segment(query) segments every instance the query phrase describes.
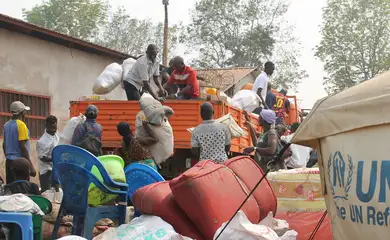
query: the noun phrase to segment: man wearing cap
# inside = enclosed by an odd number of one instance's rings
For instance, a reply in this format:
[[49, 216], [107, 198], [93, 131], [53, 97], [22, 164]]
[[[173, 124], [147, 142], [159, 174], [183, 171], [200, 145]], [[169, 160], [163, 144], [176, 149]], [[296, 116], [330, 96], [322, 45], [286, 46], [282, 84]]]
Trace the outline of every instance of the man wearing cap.
[[[73, 145], [82, 147], [81, 144], [85, 139], [87, 135], [88, 134], [95, 137], [97, 141], [94, 140], [94, 144], [93, 142], [92, 145], [100, 145], [101, 148], [102, 126], [98, 123], [97, 123], [96, 119], [98, 115], [98, 108], [94, 105], [89, 105], [86, 110], [85, 115], [86, 116], [86, 120], [84, 123], [80, 123], [76, 128], [73, 135], [71, 144]], [[100, 155], [100, 150], [102, 149], [99, 149], [99, 153], [94, 151], [95, 152], [91, 152], [91, 150], [87, 149], [88, 150], [96, 156]]]
[[30, 136], [29, 131], [26, 125], [23, 121], [26, 111], [30, 111], [30, 107], [26, 106], [20, 101], [16, 101], [11, 104], [10, 109], [12, 114], [12, 118], [4, 126], [4, 134], [3, 149], [6, 159], [6, 183], [9, 184], [15, 181], [15, 179], [12, 173], [12, 164], [14, 160], [21, 158], [27, 159], [30, 163], [31, 167], [30, 172], [30, 176], [36, 177], [36, 171], [31, 161], [29, 153], [30, 149]]

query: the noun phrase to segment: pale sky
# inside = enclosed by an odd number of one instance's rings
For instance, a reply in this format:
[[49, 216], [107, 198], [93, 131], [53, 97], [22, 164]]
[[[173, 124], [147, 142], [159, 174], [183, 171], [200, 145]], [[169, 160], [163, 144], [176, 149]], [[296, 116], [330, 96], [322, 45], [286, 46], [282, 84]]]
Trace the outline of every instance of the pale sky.
[[[326, 94], [322, 85], [322, 80], [324, 75], [322, 62], [314, 57], [314, 47], [320, 42], [320, 29], [322, 10], [327, 0], [293, 0], [286, 17], [290, 24], [295, 25], [294, 33], [300, 40], [302, 44], [301, 55], [299, 62], [302, 68], [308, 72], [309, 76], [298, 88], [297, 98], [302, 101], [301, 108], [311, 108], [317, 99], [324, 97]], [[124, 5], [132, 16], [139, 18], [149, 18], [155, 21], [163, 21], [164, 17], [164, 12], [162, 0], [109, 0], [110, 4], [114, 7]], [[169, 22], [173, 24], [179, 22], [188, 23], [189, 19], [189, 10], [193, 7], [196, 0], [170, 0], [169, 11]], [[17, 18], [22, 18], [22, 9], [25, 8], [29, 9], [33, 6], [42, 2], [41, 0], [1, 0], [0, 13], [8, 15]]]

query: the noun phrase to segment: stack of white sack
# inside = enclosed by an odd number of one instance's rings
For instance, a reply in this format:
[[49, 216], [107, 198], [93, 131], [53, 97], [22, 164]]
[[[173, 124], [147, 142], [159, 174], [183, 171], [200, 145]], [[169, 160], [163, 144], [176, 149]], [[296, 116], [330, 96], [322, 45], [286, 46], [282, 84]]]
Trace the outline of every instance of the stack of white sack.
[[109, 93], [116, 88], [120, 84], [122, 80], [123, 70], [122, 66], [116, 63], [111, 63], [111, 64], [107, 66], [97, 79], [96, 79], [92, 89], [94, 94], [104, 95]]
[[67, 121], [66, 125], [64, 129], [59, 135], [60, 136], [59, 143], [61, 145], [70, 145], [73, 137], [74, 132], [76, 128], [80, 123], [84, 123], [86, 119], [86, 117], [82, 114], [78, 115], [80, 116], [74, 117], [73, 117]]
[[151, 95], [146, 93], [142, 95], [140, 101], [140, 105], [141, 111], [137, 114], [136, 121], [136, 127], [135, 136], [145, 137], [149, 135], [144, 128], [142, 124], [143, 121], [147, 121], [151, 130], [157, 135], [158, 141], [156, 144], [149, 146], [154, 159], [158, 165], [167, 160], [173, 154], [174, 148], [174, 140], [173, 131], [168, 119], [174, 112], [170, 107], [164, 106], [159, 102], [154, 99]]
[[171, 240], [190, 240], [192, 239], [181, 235], [177, 233], [171, 225], [163, 220], [159, 217], [150, 215], [143, 215], [134, 219], [128, 224], [123, 224], [116, 228], [111, 228], [107, 230], [103, 233], [94, 238], [93, 240], [101, 240], [112, 239], [121, 240], [144, 239], [148, 239]]
[[[231, 115], [232, 114], [227, 114], [218, 119], [215, 120], [215, 122], [223, 123], [223, 124], [227, 126], [231, 134], [231, 137], [232, 139], [242, 137], [247, 135], [247, 134], [236, 122]], [[187, 129], [191, 134], [194, 129], [194, 127], [192, 128]]]
[[249, 113], [253, 112], [253, 110], [254, 110], [261, 105], [261, 100], [259, 96], [254, 92], [250, 90], [240, 90], [235, 94], [231, 100], [231, 105], [237, 108], [244, 110]]
[[[289, 229], [289, 225], [286, 221], [274, 219], [272, 213], [269, 213], [267, 217], [258, 224], [254, 224], [250, 222], [244, 212], [241, 209], [221, 234], [218, 239], [225, 240], [296, 240], [297, 236], [297, 232]], [[214, 238], [215, 240], [227, 223], [225, 223], [216, 231]]]

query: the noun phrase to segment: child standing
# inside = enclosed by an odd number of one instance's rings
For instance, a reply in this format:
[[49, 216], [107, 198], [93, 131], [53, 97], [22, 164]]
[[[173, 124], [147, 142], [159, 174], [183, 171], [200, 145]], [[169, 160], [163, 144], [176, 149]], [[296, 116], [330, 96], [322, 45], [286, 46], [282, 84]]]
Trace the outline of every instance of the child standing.
[[59, 137], [57, 131], [57, 123], [58, 121], [56, 117], [50, 114], [46, 119], [45, 123], [46, 127], [45, 132], [42, 136], [37, 143], [36, 148], [40, 164], [40, 177], [41, 191], [43, 192], [50, 189], [53, 186], [57, 184], [57, 182], [53, 183], [52, 178], [53, 178], [52, 173], [53, 166], [51, 154], [54, 147], [58, 145], [59, 141]]

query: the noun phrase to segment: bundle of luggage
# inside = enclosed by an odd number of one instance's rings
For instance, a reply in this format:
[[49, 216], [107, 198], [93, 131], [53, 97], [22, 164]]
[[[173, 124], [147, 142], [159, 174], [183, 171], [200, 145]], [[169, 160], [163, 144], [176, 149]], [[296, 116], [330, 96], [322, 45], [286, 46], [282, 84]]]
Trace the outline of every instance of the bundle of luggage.
[[[216, 164], [211, 161], [201, 161], [178, 177], [170, 181], [160, 182], [146, 186], [138, 190], [133, 197], [132, 201], [136, 209], [144, 214], [155, 215], [172, 225], [176, 232], [184, 236], [199, 240], [204, 239], [213, 239], [218, 229], [233, 216], [235, 212], [256, 184], [259, 179], [263, 176], [263, 172], [259, 166], [249, 157], [245, 156], [240, 156], [229, 160], [223, 164]], [[244, 205], [241, 210], [243, 215], [253, 224], [257, 224], [266, 217], [271, 212], [276, 213], [277, 203], [276, 197], [268, 181], [264, 180]]]

